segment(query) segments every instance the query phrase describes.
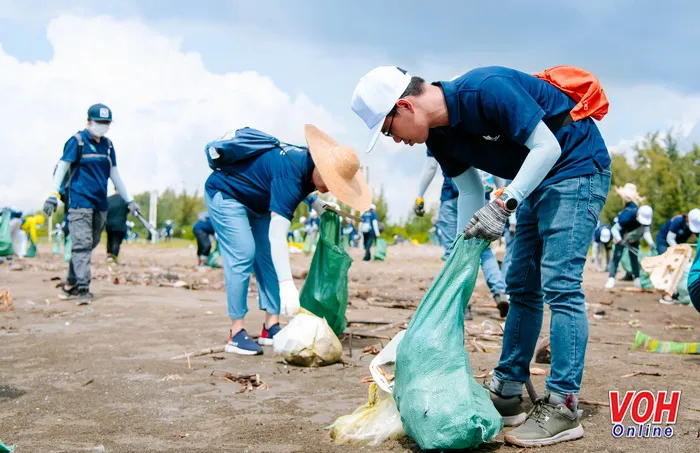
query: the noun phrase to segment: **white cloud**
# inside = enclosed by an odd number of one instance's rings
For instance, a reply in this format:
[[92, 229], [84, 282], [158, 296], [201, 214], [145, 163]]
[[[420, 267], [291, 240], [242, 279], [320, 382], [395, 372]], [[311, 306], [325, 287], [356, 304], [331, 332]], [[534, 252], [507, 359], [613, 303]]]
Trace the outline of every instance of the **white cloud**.
[[313, 123], [332, 135], [345, 134], [345, 128], [336, 122], [329, 112], [302, 94], [293, 98], [279, 89], [271, 79], [254, 72], [215, 74], [206, 69], [199, 54], [180, 50], [180, 39], [159, 33], [139, 22], [102, 17], [86, 18], [62, 14], [48, 24], [47, 37], [54, 50], [54, 57], [48, 62], [26, 63], [9, 56], [0, 45], [0, 96], [3, 106], [0, 110], [0, 140], [4, 174], [0, 181], [0, 205], [12, 205], [27, 209], [40, 207], [49, 190], [52, 170], [61, 155], [64, 143], [73, 134], [84, 127], [87, 108], [98, 101], [106, 104], [114, 111], [114, 123], [108, 136], [113, 140], [122, 176], [131, 192], [168, 187], [202, 188], [209, 171], [203, 151], [205, 142], [231, 129], [245, 125], [252, 125], [293, 143], [303, 143], [303, 123]]

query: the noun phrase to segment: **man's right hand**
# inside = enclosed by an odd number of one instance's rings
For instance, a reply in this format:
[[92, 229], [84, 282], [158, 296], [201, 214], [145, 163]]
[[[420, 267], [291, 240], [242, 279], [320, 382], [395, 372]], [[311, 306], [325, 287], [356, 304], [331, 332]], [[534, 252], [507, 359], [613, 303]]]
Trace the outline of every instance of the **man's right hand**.
[[48, 197], [44, 204], [43, 210], [47, 217], [51, 217], [52, 213], [56, 211], [58, 205], [58, 201], [56, 197], [52, 195]]
[[424, 216], [425, 212], [424, 205], [424, 199], [420, 197], [417, 197], [415, 201], [413, 208], [415, 214], [420, 217]]

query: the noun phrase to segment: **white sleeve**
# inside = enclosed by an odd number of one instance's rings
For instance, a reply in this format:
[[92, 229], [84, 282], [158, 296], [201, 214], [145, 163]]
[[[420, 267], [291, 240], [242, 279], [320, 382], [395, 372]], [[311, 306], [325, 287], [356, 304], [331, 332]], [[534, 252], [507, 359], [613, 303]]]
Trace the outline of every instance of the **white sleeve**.
[[459, 190], [458, 203], [458, 232], [464, 229], [476, 211], [484, 206], [485, 197], [483, 184], [479, 172], [476, 168], [472, 167], [453, 179]]
[[677, 245], [676, 236], [678, 236], [674, 233], [670, 231], [669, 231], [666, 237], [666, 240], [669, 246], [672, 246]]
[[425, 161], [423, 169], [421, 174], [418, 191], [418, 198], [423, 198], [426, 191], [433, 179], [437, 170], [438, 166], [437, 160], [433, 157], [428, 156]]
[[644, 230], [643, 237], [646, 243], [651, 246], [655, 246], [655, 244], [649, 227], [645, 227]]
[[549, 128], [541, 120], [525, 143], [530, 150], [516, 176], [505, 191], [510, 196], [521, 202], [535, 190], [544, 179], [560, 157], [561, 153], [561, 148], [556, 138]]
[[615, 242], [619, 242], [622, 238], [620, 232], [621, 228], [619, 224], [615, 223], [611, 229], [611, 233], [613, 237]]
[[[70, 167], [71, 163], [59, 159], [53, 178], [52, 183], [52, 193], [53, 192], [58, 193], [64, 178]], [[53, 193], [49, 196], [57, 196]]]
[[110, 177], [113, 182], [115, 187], [125, 202], [129, 203], [133, 201], [133, 198], [129, 194], [121, 178], [117, 166], [112, 166], [110, 173]]
[[272, 212], [268, 236], [270, 244], [272, 260], [277, 276], [279, 282], [287, 281], [292, 279], [291, 267], [289, 259], [289, 246], [287, 242], [287, 235], [291, 222], [282, 216]]
[[374, 219], [372, 222], [372, 224], [375, 234], [376, 237], [379, 237], [380, 235], [378, 223], [378, 220]]

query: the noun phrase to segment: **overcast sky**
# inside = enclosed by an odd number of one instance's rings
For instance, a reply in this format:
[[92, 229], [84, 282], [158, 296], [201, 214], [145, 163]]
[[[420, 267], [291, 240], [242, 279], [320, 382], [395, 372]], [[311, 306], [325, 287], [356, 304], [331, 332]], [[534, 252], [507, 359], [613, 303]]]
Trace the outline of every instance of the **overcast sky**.
[[[40, 207], [50, 187], [51, 173], [67, 138], [83, 127], [87, 106], [100, 101], [113, 108], [115, 122], [109, 134], [115, 145], [121, 174], [131, 192], [170, 187], [201, 190], [208, 173], [203, 144], [231, 129], [248, 125], [276, 134], [285, 140], [303, 143], [302, 124], [314, 123], [340, 141], [361, 149], [366, 141], [366, 128], [348, 107], [354, 86], [362, 75], [377, 65], [398, 65], [429, 80], [447, 80], [474, 67], [499, 64], [532, 73], [557, 64], [574, 64], [598, 74], [611, 102], [610, 114], [599, 124], [611, 152], [624, 152], [649, 131], [674, 129], [685, 144], [700, 140], [700, 61], [696, 50], [700, 48], [700, 4], [686, 1], [613, 0], [443, 1], [426, 2], [409, 0], [336, 2], [316, 0], [243, 1], [123, 0], [119, 2], [0, 0], [0, 150], [4, 171], [0, 183], [0, 204], [33, 210]], [[378, 190], [382, 185], [389, 200], [391, 217], [395, 220], [409, 213], [425, 153], [423, 146], [406, 147], [384, 142], [371, 153], [360, 158], [370, 169], [370, 183]], [[437, 203], [440, 181], [437, 177], [428, 193], [428, 201]]]

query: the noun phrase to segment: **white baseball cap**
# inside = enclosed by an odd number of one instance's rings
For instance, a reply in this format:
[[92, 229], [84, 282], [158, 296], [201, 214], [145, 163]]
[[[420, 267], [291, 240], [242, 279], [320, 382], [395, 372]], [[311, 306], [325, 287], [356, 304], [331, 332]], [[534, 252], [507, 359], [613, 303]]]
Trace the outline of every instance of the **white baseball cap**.
[[611, 239], [611, 230], [608, 228], [603, 228], [600, 233], [600, 242], [607, 244]]
[[688, 215], [688, 221], [690, 230], [694, 233], [700, 233], [700, 209], [695, 208], [691, 210]]
[[376, 205], [372, 203], [370, 206], [370, 209], [372, 209], [376, 210]]
[[652, 221], [653, 214], [653, 210], [651, 206], [647, 205], [643, 205], [638, 209], [636, 217], [638, 222], [642, 225], [647, 226], [651, 225]]
[[370, 139], [366, 150], [367, 154], [372, 150], [377, 140], [385, 119], [408, 86], [412, 76], [403, 70], [395, 66], [382, 66], [374, 69], [361, 78], [354, 91], [351, 102], [351, 108], [365, 123], [370, 130]]

